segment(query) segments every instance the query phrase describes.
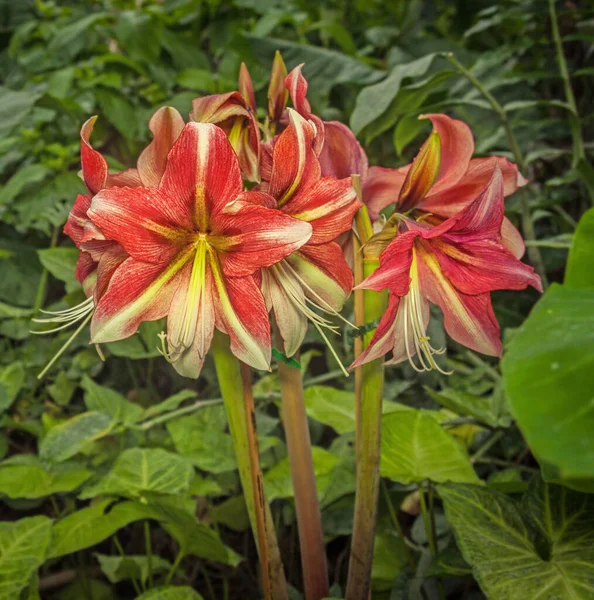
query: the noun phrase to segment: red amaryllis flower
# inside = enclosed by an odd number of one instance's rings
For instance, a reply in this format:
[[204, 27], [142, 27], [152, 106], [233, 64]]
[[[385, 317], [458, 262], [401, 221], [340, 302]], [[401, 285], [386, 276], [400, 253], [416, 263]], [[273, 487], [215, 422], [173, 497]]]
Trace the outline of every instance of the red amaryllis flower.
[[33, 320], [40, 323], [51, 323], [57, 326], [51, 330], [37, 333], [52, 333], [68, 327], [90, 315], [105, 290], [114, 271], [128, 256], [117, 242], [105, 239], [103, 235], [89, 220], [87, 213], [91, 203], [91, 195], [103, 189], [118, 186], [158, 186], [164, 171], [168, 153], [184, 126], [184, 121], [178, 111], [170, 107], [162, 107], [154, 113], [149, 122], [149, 128], [153, 134], [153, 139], [140, 155], [137, 162], [137, 168], [128, 169], [120, 173], [109, 173], [108, 163], [103, 156], [91, 146], [90, 139], [97, 117], [92, 117], [83, 124], [80, 134], [81, 140], [81, 153], [82, 177], [90, 193], [78, 196], [68, 218], [64, 231], [74, 242], [80, 252], [75, 274], [82, 287], [87, 299], [79, 305], [62, 311], [52, 312], [49, 318]]
[[191, 123], [186, 125], [169, 153], [164, 174], [158, 187], [111, 188], [102, 190], [93, 198], [87, 215], [107, 239], [117, 241], [129, 256], [116, 270], [97, 306], [91, 324], [92, 343], [117, 341], [133, 335], [142, 321], [168, 318], [167, 328], [168, 356], [180, 374], [191, 377], [198, 377], [215, 328], [230, 335], [232, 353], [254, 368], [269, 368], [271, 347], [268, 313], [257, 279], [259, 270], [281, 260], [304, 244], [312, 234], [312, 225], [267, 207], [275, 201], [263, 192], [243, 192], [242, 178], [237, 158], [222, 129], [210, 124]]
[[[445, 328], [450, 337], [469, 348], [484, 354], [497, 356], [501, 355], [500, 329], [491, 307], [490, 292], [499, 289], [521, 290], [530, 285], [542, 292], [540, 279], [531, 267], [522, 263], [502, 244], [501, 229], [504, 216], [504, 177], [497, 164], [491, 180], [479, 196], [456, 215], [440, 223], [432, 225], [430, 216], [418, 222], [402, 216], [397, 237], [389, 244], [380, 256], [380, 267], [358, 287], [379, 291], [388, 288], [390, 292], [389, 305], [368, 347], [352, 366], [357, 366], [380, 357], [392, 350], [392, 364], [408, 359], [417, 371], [437, 369], [444, 373], [435, 361], [434, 355], [443, 352], [432, 347], [426, 332], [429, 319], [429, 302], [437, 305], [443, 310]], [[416, 354], [419, 365], [412, 359]]]
[[281, 212], [311, 224], [313, 234], [308, 242], [279, 263], [263, 270], [263, 289], [268, 305], [273, 311], [284, 345], [285, 353], [290, 357], [298, 350], [306, 333], [308, 318], [325, 338], [322, 328], [335, 329], [328, 321], [316, 313], [314, 308], [337, 316], [352, 289], [353, 277], [338, 244], [333, 241], [341, 233], [350, 229], [354, 214], [360, 206], [349, 177], [338, 181], [335, 177], [322, 177], [320, 164], [313, 149], [317, 128], [294, 111], [289, 110], [290, 124], [278, 137], [273, 149], [270, 180], [260, 186], [276, 199], [276, 205]]
[[[377, 219], [381, 210], [396, 202], [396, 210], [401, 213], [409, 211], [429, 213], [446, 218], [454, 215], [473, 201], [491, 180], [496, 165], [502, 172], [505, 196], [512, 194], [527, 181], [518, 173], [517, 166], [502, 157], [472, 159], [474, 144], [471, 130], [465, 123], [442, 114], [432, 114], [419, 117], [431, 119], [434, 130], [419, 152], [413, 163], [397, 169], [370, 167], [363, 189], [363, 197], [373, 220]], [[524, 245], [521, 235], [508, 219], [504, 218], [502, 228], [502, 242], [518, 259], [524, 254]]]

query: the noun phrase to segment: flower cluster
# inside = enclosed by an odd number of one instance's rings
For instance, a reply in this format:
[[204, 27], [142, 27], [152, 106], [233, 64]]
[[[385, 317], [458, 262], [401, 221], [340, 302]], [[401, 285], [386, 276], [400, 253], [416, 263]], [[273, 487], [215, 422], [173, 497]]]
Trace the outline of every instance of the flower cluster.
[[[393, 353], [391, 363], [409, 359], [418, 370], [438, 368], [427, 332], [430, 302], [442, 308], [449, 336], [470, 348], [491, 355], [500, 354], [499, 329], [490, 304], [490, 290], [540, 287], [539, 277], [519, 259], [524, 250], [521, 236], [503, 214], [503, 198], [526, 182], [505, 158], [472, 159], [474, 141], [467, 125], [444, 115], [428, 115], [434, 129], [412, 164], [396, 169], [369, 167], [366, 154], [348, 127], [336, 121], [325, 122], [313, 113], [307, 98], [307, 82], [298, 65], [289, 74], [278, 52], [272, 67], [265, 117], [259, 120], [254, 90], [246, 65], [241, 66], [238, 91], [194, 99], [187, 124], [175, 108], [161, 107], [148, 122], [154, 138], [138, 157], [137, 167], [111, 174], [106, 160], [89, 142], [97, 117], [90, 118], [81, 129], [81, 174], [89, 193], [78, 196], [64, 230], [81, 250], [76, 274], [88, 299], [80, 305], [47, 318], [61, 329], [86, 317], [91, 323], [91, 343], [102, 344], [133, 336], [142, 322], [167, 318], [167, 333], [162, 335], [162, 352], [182, 376], [198, 377], [215, 329], [229, 335], [232, 353], [247, 364], [262, 370], [271, 366], [271, 312], [287, 357], [298, 352], [310, 321], [326, 340], [324, 329], [336, 331], [339, 314], [353, 287], [353, 275], [345, 257], [345, 242], [351, 239], [354, 214], [362, 206], [353, 188], [351, 174], [361, 175], [364, 201], [377, 233], [368, 243], [381, 252], [379, 269], [360, 284], [361, 289], [389, 290], [389, 306], [368, 348], [353, 366]], [[382, 215], [392, 203], [396, 207], [388, 219]]]

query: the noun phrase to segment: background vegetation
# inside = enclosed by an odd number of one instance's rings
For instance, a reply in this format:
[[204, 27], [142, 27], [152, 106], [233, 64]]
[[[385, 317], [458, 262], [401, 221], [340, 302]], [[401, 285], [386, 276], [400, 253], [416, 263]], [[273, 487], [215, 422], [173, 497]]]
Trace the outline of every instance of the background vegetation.
[[[410, 161], [428, 131], [418, 114], [443, 111], [467, 121], [474, 129], [477, 155], [502, 154], [517, 162], [532, 184], [507, 201], [507, 213], [529, 239], [529, 259], [551, 283], [563, 281], [568, 252], [574, 240], [565, 285], [554, 284], [526, 322], [538, 295], [533, 291], [493, 294], [507, 350], [502, 374], [498, 363], [448, 343], [448, 363], [456, 372], [448, 379], [437, 373], [417, 374], [406, 364], [387, 369], [382, 467], [384, 479], [373, 571], [373, 599], [438, 598], [593, 598], [594, 530], [592, 408], [594, 353], [594, 215], [588, 212], [575, 235], [576, 224], [594, 199], [594, 172], [587, 156], [592, 154], [594, 10], [568, 1], [557, 4], [559, 31], [575, 96], [568, 96], [547, 2], [540, 0], [461, 1], [431, 0], [144, 0], [10, 0], [0, 3], [0, 420], [0, 599], [102, 599], [151, 598], [258, 598], [258, 566], [213, 367], [208, 361], [198, 382], [180, 378], [155, 350], [160, 324], [146, 324], [135, 338], [107, 346], [103, 363], [83, 331], [41, 382], [36, 376], [72, 333], [33, 337], [31, 319], [41, 307], [61, 309], [84, 298], [73, 274], [77, 253], [61, 230], [77, 193], [84, 193], [79, 171], [79, 127], [90, 115], [100, 114], [93, 140], [115, 168], [130, 166], [149, 137], [146, 121], [156, 108], [168, 103], [187, 115], [193, 97], [235, 89], [240, 61], [248, 63], [259, 94], [265, 96], [269, 65], [278, 48], [290, 68], [304, 61], [314, 110], [324, 118], [348, 122], [367, 149], [371, 164], [393, 167]], [[334, 594], [340, 598], [345, 581], [354, 489], [354, 405], [352, 380], [344, 378], [314, 332], [310, 332], [301, 360]], [[300, 570], [290, 475], [279, 418], [277, 378], [273, 370], [254, 383], [264, 475], [288, 576], [299, 599]], [[418, 486], [428, 489], [429, 516], [425, 523], [420, 512]], [[337, 344], [348, 364], [352, 355], [352, 337], [345, 333]], [[160, 595], [149, 590], [165, 583], [180, 586]], [[446, 340], [438, 318], [431, 338]]]

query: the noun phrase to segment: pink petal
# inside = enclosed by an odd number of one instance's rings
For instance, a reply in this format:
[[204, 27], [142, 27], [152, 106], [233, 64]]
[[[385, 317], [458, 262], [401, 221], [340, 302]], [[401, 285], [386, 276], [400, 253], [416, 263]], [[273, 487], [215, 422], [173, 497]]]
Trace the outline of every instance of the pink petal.
[[441, 144], [441, 158], [439, 174], [431, 190], [432, 195], [443, 191], [460, 181], [468, 169], [470, 160], [474, 152], [474, 143], [471, 128], [462, 121], [451, 118], [444, 114], [429, 114], [419, 117], [430, 119], [435, 130], [439, 133]]
[[[213, 235], [209, 237], [209, 242], [215, 246], [222, 256], [223, 269], [226, 275], [236, 277], [250, 275], [261, 268], [278, 262], [305, 244], [311, 236], [312, 228], [308, 223], [293, 218], [278, 210], [270, 209], [260, 205], [238, 200], [229, 204], [222, 213], [212, 219]], [[249, 197], [247, 192], [242, 198]]]
[[381, 211], [388, 206], [397, 202], [400, 192], [410, 166], [394, 169], [373, 166], [369, 168], [367, 177], [364, 182], [363, 189], [363, 200], [367, 207], [372, 221], [377, 220]]
[[324, 122], [325, 137], [324, 144], [319, 159], [323, 176], [332, 176], [338, 179], [349, 177], [353, 174], [360, 174], [362, 182], [367, 178], [368, 164], [367, 155], [351, 130], [345, 125], [337, 121]]
[[386, 311], [382, 317], [378, 326], [373, 335], [367, 347], [357, 360], [355, 360], [349, 368], [353, 369], [367, 363], [380, 358], [384, 356], [393, 349], [395, 342], [398, 308], [402, 298], [395, 294], [390, 294], [389, 304]]
[[154, 113], [149, 122], [149, 128], [153, 134], [153, 141], [143, 150], [138, 159], [138, 172], [143, 185], [149, 187], [158, 187], [164, 172], [167, 161], [167, 156], [184, 127], [184, 120], [177, 110], [171, 107], [162, 107]]
[[519, 260], [524, 254], [525, 250], [525, 246], [523, 238], [521, 234], [518, 230], [507, 217], [504, 217], [501, 230], [501, 244]]
[[299, 189], [283, 207], [284, 212], [298, 219], [310, 223], [313, 229], [311, 244], [320, 244], [332, 241], [340, 234], [351, 229], [354, 215], [361, 205], [358, 199], [350, 178], [339, 180], [332, 177], [324, 177], [310, 187]]
[[179, 272], [192, 257], [191, 253], [186, 252], [179, 255], [167, 265], [161, 265], [138, 261], [131, 257], [127, 259], [117, 268], [110, 281], [107, 290], [97, 304], [91, 323], [91, 343], [114, 342], [131, 336], [136, 332], [141, 322], [158, 320], [167, 314], [171, 301], [179, 286]]
[[439, 306], [443, 311], [445, 328], [449, 336], [459, 343], [473, 350], [492, 356], [500, 356], [502, 350], [499, 327], [492, 308], [489, 293], [474, 295], [467, 295], [457, 289], [442, 270], [438, 259], [423, 243], [417, 247], [419, 278], [423, 295], [431, 302]]
[[100, 191], [93, 199], [88, 213], [89, 217], [107, 238], [119, 242], [128, 254], [139, 260], [155, 263], [161, 263], [170, 259], [184, 243], [188, 243], [192, 224], [189, 212], [177, 213], [175, 205], [163, 191], [153, 188], [135, 187], [137, 188], [112, 188]]
[[93, 195], [106, 186], [108, 171], [108, 164], [104, 157], [97, 151], [93, 149], [89, 141], [91, 135], [96, 121], [98, 117], [94, 116], [87, 120], [83, 125], [80, 132], [81, 142], [81, 158], [83, 178], [86, 186]]
[[176, 220], [184, 222], [192, 216], [195, 226], [202, 232], [208, 231], [210, 218], [222, 211], [226, 204], [235, 199], [243, 190], [243, 183], [237, 158], [223, 130], [213, 124], [189, 123], [184, 128], [169, 154], [166, 169], [159, 188], [165, 197], [169, 198], [172, 214], [180, 215]]
[[320, 166], [313, 148], [315, 132], [310, 123], [294, 111], [290, 111], [290, 124], [279, 136], [274, 146], [272, 170], [268, 188], [268, 192], [277, 199], [279, 208], [288, 202], [299, 189], [308, 187], [320, 179]]
[[224, 277], [221, 269], [212, 261], [212, 267], [215, 296], [216, 327], [230, 336], [231, 351], [238, 358], [255, 369], [268, 370], [270, 366], [271, 352], [270, 326], [268, 312], [262, 293], [253, 276], [243, 277]]

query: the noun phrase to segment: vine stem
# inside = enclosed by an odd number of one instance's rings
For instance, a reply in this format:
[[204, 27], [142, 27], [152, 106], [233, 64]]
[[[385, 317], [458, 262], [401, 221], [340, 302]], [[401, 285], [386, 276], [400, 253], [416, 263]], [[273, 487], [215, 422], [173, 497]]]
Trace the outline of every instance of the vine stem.
[[254, 398], [253, 396], [251, 371], [248, 365], [241, 363], [241, 372], [249, 449], [249, 456], [251, 467], [252, 486], [253, 490], [258, 544], [260, 551], [260, 559], [264, 600], [271, 600], [270, 568], [266, 531], [265, 514], [266, 501], [264, 491], [264, 484], [259, 455]]
[[[346, 593], [346, 600], [365, 600], [369, 597], [371, 572], [380, 482], [380, 456], [382, 401], [384, 381], [383, 359], [378, 359], [362, 366], [361, 384], [356, 402], [360, 409], [355, 413], [359, 420], [356, 429], [359, 433], [356, 467], [356, 484], [354, 518]], [[370, 256], [365, 246], [372, 228], [366, 209], [361, 209], [356, 216], [357, 228], [363, 244], [363, 276], [366, 277], [375, 271], [379, 265], [379, 257]], [[386, 308], [386, 294], [364, 290], [364, 322], [371, 322], [382, 316]], [[366, 333], [363, 339], [363, 348], [367, 347], [374, 332], [370, 331]]]
[[[451, 52], [444, 56], [462, 75], [468, 79], [489, 103], [494, 111], [498, 116], [503, 126], [509, 146], [520, 171], [527, 174], [528, 166], [513, 130], [506, 111], [497, 100], [475, 75], [462, 64]], [[535, 241], [536, 237], [529, 204], [525, 191], [521, 188], [519, 192], [522, 228], [525, 238], [531, 242]], [[528, 245], [527, 250], [530, 261], [541, 279], [544, 290], [548, 285], [545, 268], [539, 248], [533, 245]]]
[[293, 486], [305, 593], [306, 600], [320, 600], [329, 596], [328, 572], [321, 518], [321, 514], [317, 491], [311, 447], [311, 441], [304, 399], [301, 371], [278, 360], [278, 371], [282, 401], [282, 419], [285, 432]]
[[[257, 522], [251, 460], [250, 462], [248, 431], [244, 402], [243, 383], [238, 359], [234, 357], [230, 350], [228, 337], [215, 330], [211, 347], [213, 357], [226, 412], [230, 434], [232, 438], [240, 477], [251, 526], [257, 541]], [[267, 550], [269, 565], [270, 581], [272, 600], [288, 600], [288, 591], [270, 507], [265, 498], [263, 498]], [[261, 549], [258, 543], [258, 551], [261, 558]]]

